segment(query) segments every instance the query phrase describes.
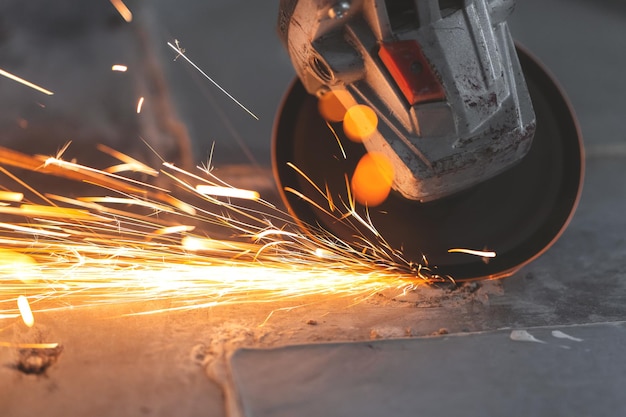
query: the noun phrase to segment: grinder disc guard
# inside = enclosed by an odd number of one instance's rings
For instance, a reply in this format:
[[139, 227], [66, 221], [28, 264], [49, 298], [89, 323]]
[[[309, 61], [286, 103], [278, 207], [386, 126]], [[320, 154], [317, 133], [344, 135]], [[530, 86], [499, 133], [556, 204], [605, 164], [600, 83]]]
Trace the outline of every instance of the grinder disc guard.
[[[537, 126], [531, 150], [518, 164], [497, 176], [460, 193], [440, 200], [424, 203], [407, 200], [393, 192], [382, 205], [367, 209], [357, 205], [358, 212], [369, 219], [389, 246], [402, 252], [404, 259], [420, 264], [425, 256], [438, 275], [448, 275], [457, 280], [500, 278], [511, 274], [540, 255], [556, 241], [569, 222], [580, 197], [584, 167], [582, 140], [574, 114], [562, 91], [539, 63], [523, 49], [518, 48], [518, 53], [535, 110]], [[346, 242], [361, 246], [354, 230], [295, 195], [283, 190], [287, 187], [297, 190], [323, 207], [328, 207], [327, 201], [297, 172], [286, 164], [293, 163], [323, 190], [326, 185], [336, 204], [348, 201], [346, 177], [352, 174], [365, 149], [342, 136], [341, 129], [335, 129], [348, 158], [344, 159], [336, 138], [318, 112], [316, 98], [308, 94], [297, 80], [288, 90], [276, 120], [273, 142], [273, 157], [274, 171], [283, 200], [291, 214], [305, 230], [321, 227]], [[497, 256], [488, 261], [476, 256], [447, 252], [451, 248], [484, 249], [495, 251]], [[364, 225], [361, 231], [364, 236], [374, 238]]]

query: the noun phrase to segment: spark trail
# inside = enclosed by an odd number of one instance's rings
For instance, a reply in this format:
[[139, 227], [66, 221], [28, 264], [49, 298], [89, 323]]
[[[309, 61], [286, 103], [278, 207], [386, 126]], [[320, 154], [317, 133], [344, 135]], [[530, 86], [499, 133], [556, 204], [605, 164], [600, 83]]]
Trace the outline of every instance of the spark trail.
[[170, 48], [177, 52], [176, 58], [181, 57], [186, 61], [203, 76], [213, 84], [217, 88], [231, 100], [235, 103], [252, 117], [258, 121], [260, 119], [256, 115], [239, 101], [219, 84], [185, 55], [185, 51], [180, 45], [178, 40], [175, 40], [175, 45], [170, 42], [166, 43]]

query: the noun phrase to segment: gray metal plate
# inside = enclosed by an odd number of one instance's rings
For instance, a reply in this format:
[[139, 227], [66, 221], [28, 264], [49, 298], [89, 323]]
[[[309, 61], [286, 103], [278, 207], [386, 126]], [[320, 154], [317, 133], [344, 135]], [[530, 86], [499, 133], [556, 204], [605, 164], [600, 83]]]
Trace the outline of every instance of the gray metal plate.
[[424, 417], [451, 416], [477, 417], [494, 416], [616, 416], [626, 414], [626, 398], [623, 394], [626, 370], [623, 354], [626, 344], [626, 328], [624, 323], [613, 324], [581, 325], [564, 328], [533, 328], [525, 334], [534, 336], [538, 341], [513, 340], [511, 330], [431, 338], [395, 340], [376, 342], [294, 346], [268, 350], [239, 350], [232, 359], [233, 374], [243, 413], [246, 417], [281, 416], [420, 416]]

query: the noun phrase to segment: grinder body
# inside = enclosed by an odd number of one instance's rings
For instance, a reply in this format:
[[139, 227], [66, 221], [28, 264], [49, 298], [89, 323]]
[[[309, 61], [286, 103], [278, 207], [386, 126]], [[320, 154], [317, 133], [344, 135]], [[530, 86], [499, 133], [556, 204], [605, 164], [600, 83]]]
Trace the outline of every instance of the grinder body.
[[[511, 0], [360, 0], [350, 1], [304, 0], [281, 0], [277, 29], [299, 77], [288, 91], [276, 121], [273, 146], [274, 171], [288, 209], [305, 230], [322, 229], [358, 247], [364, 241], [378, 240], [410, 265], [426, 259], [456, 279], [495, 278], [509, 275], [542, 253], [559, 237], [572, 216], [580, 195], [583, 171], [582, 141], [573, 111], [560, 88], [538, 61], [514, 43], [505, 20], [515, 6]], [[356, 179], [364, 159], [374, 156], [383, 159], [390, 192], [375, 202], [360, 198]], [[352, 208], [374, 227], [346, 227], [343, 216], [319, 208], [327, 205], [329, 198]], [[497, 252], [497, 257], [490, 261], [450, 250], [456, 248], [487, 249]], [[297, 188], [306, 199], [283, 190]], [[312, 182], [328, 192], [320, 197]], [[332, 112], [324, 109], [325, 102], [335, 102]]]

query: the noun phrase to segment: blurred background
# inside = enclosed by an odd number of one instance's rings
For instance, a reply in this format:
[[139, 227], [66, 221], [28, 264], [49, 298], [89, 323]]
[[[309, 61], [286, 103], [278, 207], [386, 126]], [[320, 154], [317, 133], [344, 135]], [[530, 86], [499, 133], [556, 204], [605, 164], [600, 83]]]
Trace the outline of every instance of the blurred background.
[[[268, 163], [272, 122], [283, 93], [294, 75], [288, 58], [276, 34], [278, 1], [227, 0], [219, 1], [183, 1], [175, 2], [160, 0], [152, 3], [156, 27], [154, 40], [164, 60], [164, 67], [176, 105], [193, 141], [198, 157], [202, 157], [210, 143], [216, 141], [217, 160], [246, 162], [253, 158], [260, 163]], [[578, 115], [585, 139], [594, 153], [596, 145], [624, 143], [622, 120], [626, 107], [622, 99], [626, 96], [626, 3], [620, 0], [519, 0], [509, 22], [514, 38], [538, 57], [557, 78], [570, 98]], [[236, 97], [258, 114], [261, 120], [257, 122], [223, 96], [188, 66], [180, 62], [172, 63], [172, 54], [164, 44], [173, 38], [179, 39], [192, 59]], [[242, 152], [239, 144], [244, 144], [251, 152]]]
[[[139, 136], [152, 145], [166, 159], [193, 162], [206, 161], [214, 143], [214, 163], [266, 167], [270, 165], [272, 124], [283, 93], [294, 76], [288, 57], [276, 34], [278, 1], [230, 0], [194, 1], [130, 0], [125, 3], [133, 14], [133, 22], [127, 23], [108, 0], [84, 2], [65, 0], [55, 2], [4, 0], [0, 6], [0, 67], [41, 85], [55, 92], [55, 96], [46, 96], [0, 76], [0, 143], [32, 151], [34, 145], [49, 153], [71, 139], [79, 155], [89, 155], [88, 149], [78, 150], [79, 144], [103, 142], [122, 150], [151, 158]], [[605, 152], [624, 142], [622, 123], [626, 82], [623, 73], [626, 61], [626, 3], [619, 0], [590, 1], [586, 0], [526, 0], [518, 3], [509, 21], [514, 37], [540, 58], [563, 85], [577, 111], [589, 153]], [[167, 46], [177, 39], [189, 58], [260, 118], [255, 120], [222, 93]], [[110, 69], [115, 62], [129, 65], [126, 74], [113, 73]], [[146, 97], [141, 116], [136, 114], [135, 106], [140, 95]]]

